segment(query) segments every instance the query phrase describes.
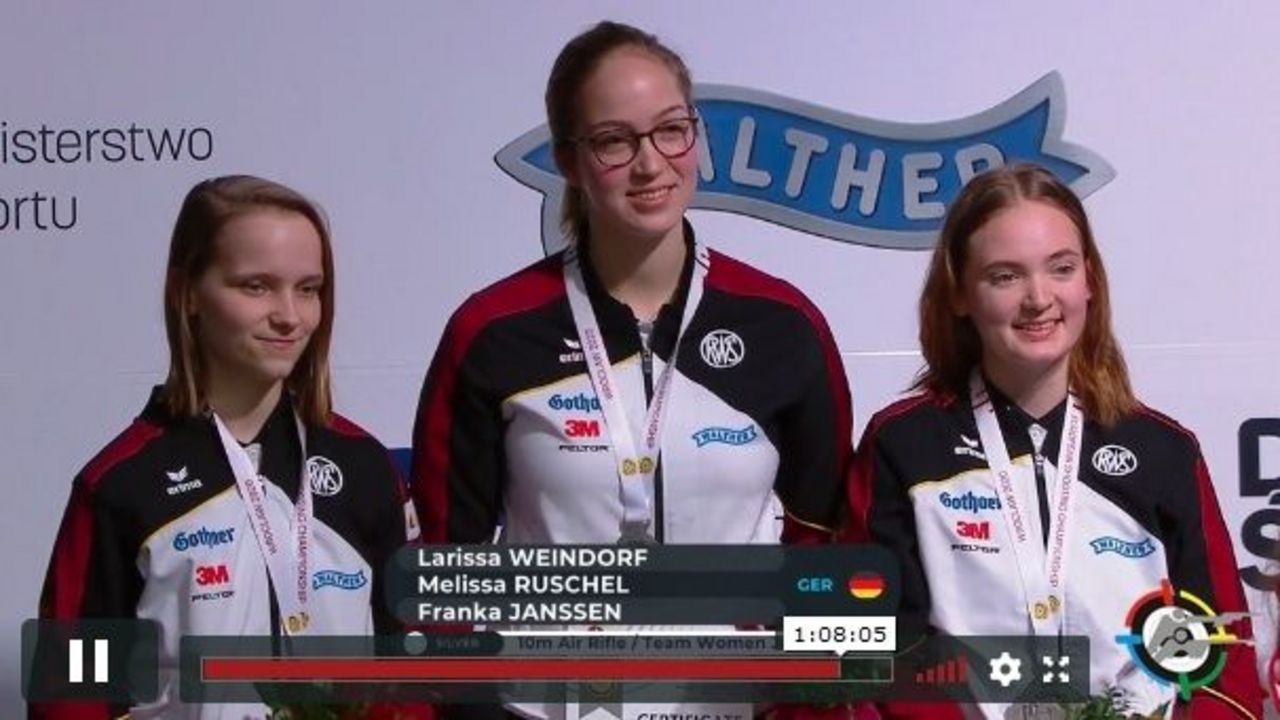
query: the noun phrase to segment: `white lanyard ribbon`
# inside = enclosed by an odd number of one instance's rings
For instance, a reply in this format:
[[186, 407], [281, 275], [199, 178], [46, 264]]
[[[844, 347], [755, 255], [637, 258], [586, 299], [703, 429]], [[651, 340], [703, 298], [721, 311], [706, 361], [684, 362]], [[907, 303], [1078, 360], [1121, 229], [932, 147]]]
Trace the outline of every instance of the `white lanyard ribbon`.
[[975, 369], [970, 381], [972, 407], [984, 452], [989, 466], [995, 476], [1002, 514], [1013, 546], [1015, 563], [1018, 567], [1028, 614], [1037, 635], [1060, 635], [1065, 629], [1065, 596], [1063, 588], [1066, 575], [1069, 522], [1075, 498], [1082, 450], [1083, 415], [1073, 394], [1068, 394], [1062, 437], [1058, 454], [1056, 490], [1051, 497], [1051, 513], [1047, 550], [1030, 530], [1027, 515], [1033, 505], [1023, 502], [1025, 496], [1014, 482], [1013, 468], [999, 424], [994, 404], [990, 399], [980, 374]]
[[705, 277], [709, 267], [709, 252], [695, 242], [692, 249], [694, 256], [693, 271], [680, 326], [670, 358], [657, 379], [645, 417], [642, 435], [637, 439], [632, 430], [608, 356], [607, 349], [587, 292], [577, 249], [572, 247], [565, 252], [563, 272], [567, 295], [592, 385], [601, 406], [619, 480], [623, 514], [623, 536], [646, 531], [651, 521], [651, 506], [646, 488], [655, 477], [665, 416], [681, 340], [701, 299]]
[[308, 580], [311, 539], [312, 499], [306, 468], [307, 453], [304, 427], [300, 418], [295, 414], [294, 418], [300, 444], [302, 461], [300, 471], [298, 498], [295, 503], [291, 547], [282, 545], [290, 535], [289, 528], [273, 521], [265, 500], [265, 479], [258, 472], [248, 453], [231, 434], [217, 414], [212, 414], [227, 458], [232, 469], [238, 491], [246, 506], [251, 527], [265, 561], [286, 631], [293, 636], [305, 631], [310, 620], [307, 610], [309, 590]]

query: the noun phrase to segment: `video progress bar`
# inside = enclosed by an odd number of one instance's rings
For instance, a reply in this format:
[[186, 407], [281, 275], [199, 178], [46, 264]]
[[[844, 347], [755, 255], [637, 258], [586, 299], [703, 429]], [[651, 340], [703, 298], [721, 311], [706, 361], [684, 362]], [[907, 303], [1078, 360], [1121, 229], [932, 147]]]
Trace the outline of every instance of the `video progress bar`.
[[426, 659], [420, 658], [247, 658], [208, 657], [201, 660], [202, 680], [206, 682], [264, 682], [297, 681], [326, 682], [463, 681], [649, 681], [663, 680], [746, 681], [829, 681], [842, 679], [841, 664], [837, 658], [645, 658], [641, 659], [479, 658]]

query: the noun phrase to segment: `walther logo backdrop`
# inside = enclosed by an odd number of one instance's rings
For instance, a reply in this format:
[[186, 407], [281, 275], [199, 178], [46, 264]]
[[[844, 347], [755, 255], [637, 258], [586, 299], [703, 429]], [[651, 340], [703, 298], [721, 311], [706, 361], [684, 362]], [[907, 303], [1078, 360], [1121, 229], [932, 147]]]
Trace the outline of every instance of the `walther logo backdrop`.
[[[722, 85], [698, 85], [694, 91], [700, 119], [699, 186], [691, 207], [735, 212], [844, 242], [905, 250], [931, 249], [947, 206], [968, 179], [988, 168], [1018, 161], [1034, 162], [1050, 168], [1083, 198], [1113, 178], [1113, 169], [1098, 155], [1062, 139], [1066, 99], [1061, 76], [1052, 72], [1003, 103], [968, 118], [933, 124], [910, 124], [873, 120], [759, 90]], [[555, 166], [548, 126], [542, 124], [498, 151], [496, 163], [515, 179], [543, 194], [543, 244], [550, 252], [560, 247], [559, 210], [564, 183]]]

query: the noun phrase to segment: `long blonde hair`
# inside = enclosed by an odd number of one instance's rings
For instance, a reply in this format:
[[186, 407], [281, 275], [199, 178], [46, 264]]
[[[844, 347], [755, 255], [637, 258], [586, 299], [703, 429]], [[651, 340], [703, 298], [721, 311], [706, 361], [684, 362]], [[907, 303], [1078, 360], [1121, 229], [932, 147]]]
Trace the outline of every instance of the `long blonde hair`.
[[185, 197], [171, 236], [164, 294], [165, 321], [170, 357], [170, 368], [162, 390], [162, 400], [174, 416], [193, 416], [203, 411], [206, 404], [206, 371], [190, 305], [194, 285], [215, 260], [217, 234], [233, 219], [264, 208], [298, 213], [311, 222], [320, 238], [324, 279], [320, 292], [322, 316], [303, 353], [285, 383], [304, 422], [313, 425], [327, 425], [331, 419], [332, 403], [329, 370], [329, 348], [332, 332], [334, 308], [334, 267], [329, 228], [319, 207], [299, 193], [278, 183], [249, 175], [234, 175], [209, 179], [194, 186]]

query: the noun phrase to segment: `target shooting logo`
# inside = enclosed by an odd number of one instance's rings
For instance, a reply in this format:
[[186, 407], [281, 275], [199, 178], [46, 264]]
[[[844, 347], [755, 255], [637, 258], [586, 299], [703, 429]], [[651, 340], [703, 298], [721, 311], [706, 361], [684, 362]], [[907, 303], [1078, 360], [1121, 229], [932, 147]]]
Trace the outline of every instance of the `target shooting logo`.
[[1161, 580], [1161, 587], [1139, 598], [1130, 608], [1126, 618], [1129, 634], [1116, 636], [1116, 642], [1126, 646], [1136, 665], [1159, 684], [1177, 685], [1182, 700], [1190, 700], [1192, 690], [1209, 685], [1221, 675], [1227, 661], [1226, 646], [1233, 644], [1252, 644], [1227, 631], [1227, 626], [1249, 615], [1243, 612], [1217, 613], [1210, 605], [1189, 591], [1175, 589], [1168, 580]]

